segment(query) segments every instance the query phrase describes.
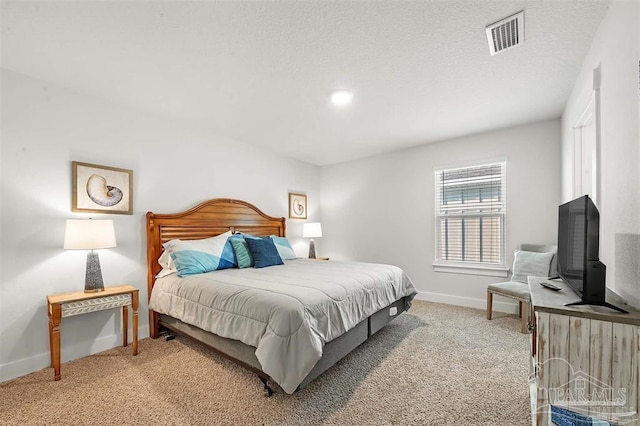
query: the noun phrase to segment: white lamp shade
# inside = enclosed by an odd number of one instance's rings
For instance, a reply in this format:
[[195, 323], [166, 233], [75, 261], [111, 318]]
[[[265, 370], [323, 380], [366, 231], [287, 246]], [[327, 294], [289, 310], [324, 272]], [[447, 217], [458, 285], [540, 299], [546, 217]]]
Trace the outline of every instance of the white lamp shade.
[[322, 237], [322, 233], [321, 224], [319, 223], [306, 223], [304, 224], [303, 225], [303, 237], [306, 238], [311, 238]]
[[116, 241], [113, 220], [74, 219], [70, 219], [66, 221], [64, 245], [64, 249], [99, 249], [116, 247]]

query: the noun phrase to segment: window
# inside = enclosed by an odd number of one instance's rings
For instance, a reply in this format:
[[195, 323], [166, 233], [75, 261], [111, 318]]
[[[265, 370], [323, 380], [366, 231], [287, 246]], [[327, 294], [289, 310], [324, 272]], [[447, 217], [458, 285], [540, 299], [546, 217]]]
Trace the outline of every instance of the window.
[[436, 217], [436, 265], [502, 269], [505, 265], [504, 235], [506, 206], [505, 202], [506, 190], [506, 162], [498, 162], [489, 164], [460, 168], [439, 170], [435, 171]]

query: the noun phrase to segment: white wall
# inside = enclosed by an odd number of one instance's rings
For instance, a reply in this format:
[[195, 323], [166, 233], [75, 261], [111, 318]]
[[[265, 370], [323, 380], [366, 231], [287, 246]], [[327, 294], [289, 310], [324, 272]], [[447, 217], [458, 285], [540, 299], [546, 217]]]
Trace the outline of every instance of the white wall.
[[[319, 221], [319, 171], [317, 167], [289, 159], [195, 128], [188, 123], [157, 117], [10, 72], [2, 69], [1, 249], [0, 315], [0, 382], [49, 366], [49, 357], [46, 294], [83, 289], [86, 252], [62, 250], [65, 219], [88, 217], [113, 218], [116, 227], [117, 248], [101, 251], [100, 256], [105, 284], [128, 283], [141, 289], [140, 337], [148, 336], [145, 215], [147, 211], [166, 213], [181, 211], [209, 198], [227, 197], [242, 199], [253, 203], [270, 215], [287, 217], [288, 191], [308, 193], [309, 221]], [[131, 169], [134, 173], [134, 215], [71, 214], [71, 160]], [[117, 346], [121, 340], [119, 314], [116, 309], [64, 319], [62, 325], [62, 362]], [[307, 243], [300, 238], [302, 222], [287, 220], [287, 231], [297, 252], [306, 255]]]
[[640, 307], [640, 154], [639, 111], [640, 5], [637, 1], [613, 1], [610, 6], [595, 36], [590, 50], [585, 60], [562, 117], [562, 200], [567, 201], [581, 194], [573, 194], [573, 127], [584, 109], [592, 92], [592, 69], [601, 66], [601, 193], [599, 205], [600, 217], [600, 258], [607, 266], [607, 285], [623, 296], [635, 306]]
[[[513, 252], [520, 243], [554, 243], [557, 239], [557, 209], [560, 199], [560, 121], [553, 120], [487, 133], [420, 147], [400, 152], [321, 168], [321, 193], [323, 236], [322, 254], [332, 258], [389, 263], [402, 267], [412, 279], [423, 298], [480, 308], [485, 307], [486, 286], [500, 279], [494, 277], [434, 272], [432, 266], [435, 256], [434, 182], [433, 173], [435, 167], [471, 164], [503, 158], [507, 158], [507, 200], [506, 245], [509, 267], [513, 261]], [[496, 307], [510, 311], [512, 305], [504, 305], [498, 298]]]

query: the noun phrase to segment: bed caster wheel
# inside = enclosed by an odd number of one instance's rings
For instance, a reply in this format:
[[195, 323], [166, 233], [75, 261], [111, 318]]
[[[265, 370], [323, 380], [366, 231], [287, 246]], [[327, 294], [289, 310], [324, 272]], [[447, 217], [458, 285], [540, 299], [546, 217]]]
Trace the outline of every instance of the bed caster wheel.
[[269, 387], [265, 387], [264, 392], [264, 396], [268, 398], [270, 398], [273, 394], [273, 390]]
[[159, 333], [159, 337], [164, 337], [165, 341], [170, 341], [175, 339], [175, 336], [172, 332], [167, 329], [164, 329]]
[[260, 379], [262, 382], [264, 386], [264, 396], [268, 398], [272, 396], [273, 394], [273, 390], [271, 384], [271, 383], [269, 380], [262, 377], [260, 377]]

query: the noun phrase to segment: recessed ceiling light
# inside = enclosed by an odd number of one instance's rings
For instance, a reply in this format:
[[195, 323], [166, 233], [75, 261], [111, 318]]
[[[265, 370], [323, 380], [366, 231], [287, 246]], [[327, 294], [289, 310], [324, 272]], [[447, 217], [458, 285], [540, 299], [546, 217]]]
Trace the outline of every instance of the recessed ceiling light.
[[353, 93], [349, 91], [345, 90], [334, 91], [331, 95], [331, 101], [334, 105], [341, 106], [349, 104], [353, 98]]

